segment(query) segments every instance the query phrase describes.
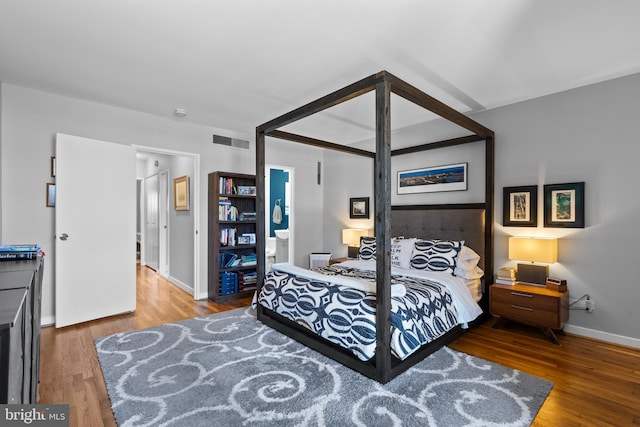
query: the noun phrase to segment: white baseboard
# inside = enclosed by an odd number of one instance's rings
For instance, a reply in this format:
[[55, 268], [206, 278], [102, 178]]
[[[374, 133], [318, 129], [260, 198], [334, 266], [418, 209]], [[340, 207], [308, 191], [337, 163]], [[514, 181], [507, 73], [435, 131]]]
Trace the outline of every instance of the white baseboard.
[[572, 334], [594, 339], [607, 342], [640, 349], [640, 339], [610, 333], [592, 329], [566, 324], [564, 328], [565, 332]]
[[182, 289], [192, 295], [193, 295], [194, 292], [193, 287], [188, 285], [184, 283], [172, 276], [169, 276], [167, 279], [168, 281]]
[[49, 326], [53, 326], [55, 323], [55, 316], [50, 316], [46, 317], [42, 317], [41, 320], [41, 327]]

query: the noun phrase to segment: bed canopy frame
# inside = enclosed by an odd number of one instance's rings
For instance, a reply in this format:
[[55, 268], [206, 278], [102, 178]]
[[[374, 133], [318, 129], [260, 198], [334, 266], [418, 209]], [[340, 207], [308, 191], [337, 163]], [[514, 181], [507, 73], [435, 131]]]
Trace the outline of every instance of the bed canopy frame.
[[[381, 71], [291, 111], [257, 127], [256, 134], [257, 236], [265, 236], [265, 140], [266, 136], [372, 158], [374, 162], [374, 183], [377, 291], [376, 300], [376, 355], [372, 360], [365, 362], [359, 360], [350, 353], [308, 331], [291, 321], [258, 305], [258, 320], [378, 382], [385, 383], [426, 357], [438, 348], [459, 336], [463, 330], [459, 327], [402, 361], [392, 355], [390, 346], [391, 304], [391, 264], [390, 257], [392, 212], [418, 209], [421, 215], [431, 211], [443, 209], [481, 212], [483, 253], [485, 279], [490, 278], [493, 270], [494, 137], [494, 132], [386, 71]], [[408, 206], [391, 206], [391, 157], [462, 144], [477, 142], [485, 141], [485, 203]], [[364, 94], [375, 90], [375, 152], [374, 152], [278, 130], [284, 126]], [[422, 144], [395, 150], [391, 149], [390, 101], [393, 93], [469, 131], [469, 136]], [[257, 239], [258, 273], [258, 293], [263, 283], [265, 274], [264, 252], [265, 239]], [[486, 291], [481, 304], [486, 313]]]

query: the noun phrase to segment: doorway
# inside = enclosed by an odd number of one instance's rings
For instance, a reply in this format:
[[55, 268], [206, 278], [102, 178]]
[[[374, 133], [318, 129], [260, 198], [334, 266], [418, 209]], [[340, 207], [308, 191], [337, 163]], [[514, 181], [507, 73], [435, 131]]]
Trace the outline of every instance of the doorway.
[[294, 196], [294, 167], [278, 165], [265, 165], [265, 212], [268, 212], [265, 216], [265, 245], [266, 251], [265, 256], [267, 272], [273, 262], [292, 262], [294, 251]]
[[[138, 205], [142, 226], [140, 230], [141, 253], [139, 265], [151, 267], [161, 276], [189, 293], [196, 299], [206, 298], [207, 290], [202, 291], [199, 271], [200, 257], [198, 228], [199, 228], [199, 154], [160, 149], [152, 147], [135, 146], [137, 158], [137, 177], [144, 182]], [[173, 209], [173, 180], [188, 175], [190, 184], [190, 208], [186, 211]], [[155, 222], [155, 225], [147, 226], [147, 222]]]

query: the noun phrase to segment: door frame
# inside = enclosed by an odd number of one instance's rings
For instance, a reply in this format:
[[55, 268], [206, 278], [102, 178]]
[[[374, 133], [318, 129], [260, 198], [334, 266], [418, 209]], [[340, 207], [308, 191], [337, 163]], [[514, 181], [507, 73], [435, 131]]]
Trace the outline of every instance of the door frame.
[[170, 198], [169, 189], [170, 188], [169, 181], [169, 170], [166, 169], [158, 173], [158, 181], [159, 225], [159, 247], [158, 272], [163, 278], [168, 279], [170, 274], [170, 239], [169, 202]]
[[[206, 288], [203, 294], [201, 289], [202, 285], [199, 272], [200, 266], [200, 235], [199, 231], [200, 227], [200, 155], [196, 153], [184, 152], [180, 151], [133, 144], [132, 147], [138, 152], [143, 152], [173, 156], [190, 157], [193, 161], [194, 176], [190, 178], [193, 191], [190, 195], [190, 208], [194, 216], [193, 243], [193, 251], [194, 255], [193, 266], [193, 275], [194, 279], [193, 288], [193, 296], [196, 300], [200, 299], [201, 294], [206, 298], [208, 293]], [[166, 256], [170, 258], [170, 250]], [[169, 182], [169, 193], [171, 187]]]
[[[294, 264], [295, 260], [295, 214], [295, 199], [294, 195], [295, 191], [295, 167], [282, 165], [270, 164], [265, 164], [265, 188], [268, 189], [270, 182], [270, 170], [274, 169], [287, 171], [289, 174], [289, 178], [291, 197], [289, 203], [290, 203], [289, 222], [289, 239], [288, 243], [289, 257], [289, 262]], [[270, 211], [270, 192], [265, 190], [265, 210], [268, 214], [265, 217], [265, 231], [267, 235], [270, 229], [270, 220], [271, 216]]]

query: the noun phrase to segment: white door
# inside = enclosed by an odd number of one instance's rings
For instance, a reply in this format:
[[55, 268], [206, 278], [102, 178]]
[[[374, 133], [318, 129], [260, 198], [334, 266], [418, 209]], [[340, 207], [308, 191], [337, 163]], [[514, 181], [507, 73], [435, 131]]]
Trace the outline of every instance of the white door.
[[145, 189], [144, 193], [145, 201], [145, 260], [146, 265], [157, 271], [159, 264], [159, 213], [158, 209], [159, 197], [158, 175], [153, 175], [144, 179]]
[[158, 192], [159, 246], [159, 266], [158, 273], [165, 278], [168, 278], [169, 274], [169, 253], [168, 249], [169, 245], [169, 222], [168, 218], [169, 214], [169, 171], [164, 171], [159, 174], [159, 180], [158, 184], [159, 188]]
[[62, 134], [56, 134], [56, 197], [55, 228], [56, 232], [55, 257], [55, 306], [56, 328], [121, 313], [134, 311], [136, 306], [136, 274], [135, 270], [136, 222], [136, 175], [135, 150], [129, 146]]

